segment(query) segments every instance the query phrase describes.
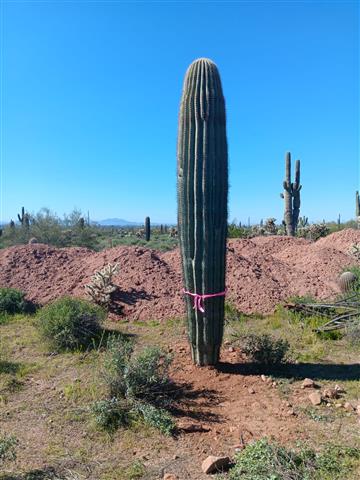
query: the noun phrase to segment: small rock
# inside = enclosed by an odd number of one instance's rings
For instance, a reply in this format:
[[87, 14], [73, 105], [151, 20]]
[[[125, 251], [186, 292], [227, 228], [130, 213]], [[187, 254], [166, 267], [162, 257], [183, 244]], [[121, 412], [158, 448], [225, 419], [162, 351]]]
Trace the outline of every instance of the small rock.
[[175, 454], [174, 456], [173, 454], [173, 460], [179, 459], [179, 456]]
[[277, 382], [273, 381], [275, 382], [272, 382], [272, 387], [276, 387], [277, 386]]
[[339, 385], [337, 383], [334, 388], [337, 392], [339, 394], [341, 394], [346, 393], [345, 389]]
[[178, 477], [174, 474], [169, 473], [165, 473], [165, 476], [164, 474], [163, 480], [178, 480]]
[[311, 379], [306, 377], [302, 383], [301, 387], [302, 389], [309, 388], [314, 388], [315, 386], [315, 382]]
[[325, 388], [323, 391], [323, 396], [327, 398], [334, 399], [338, 398], [339, 396], [339, 391], [334, 388]]
[[249, 389], [248, 387], [248, 392], [251, 394], [255, 394], [255, 390], [254, 389], [250, 387]]
[[205, 474], [209, 474], [214, 473], [228, 467], [230, 461], [229, 457], [218, 457], [210, 455], [202, 463], [202, 470]]
[[308, 398], [309, 398], [311, 402], [314, 406], [319, 405], [321, 404], [322, 400], [321, 394], [318, 392], [314, 392], [310, 394]]
[[354, 411], [354, 407], [350, 402], [346, 402], [344, 405], [344, 409], [345, 409], [350, 412], [353, 412]]
[[340, 403], [335, 403], [335, 407], [337, 408], [341, 408], [342, 406], [342, 404]]
[[289, 409], [286, 413], [287, 416], [296, 416], [296, 414], [294, 410], [293, 409]]
[[261, 375], [261, 379], [264, 383], [265, 382], [267, 381], [267, 377], [263, 374]]
[[234, 352], [235, 350], [235, 348], [231, 346], [228, 348], [229, 353], [230, 352]]

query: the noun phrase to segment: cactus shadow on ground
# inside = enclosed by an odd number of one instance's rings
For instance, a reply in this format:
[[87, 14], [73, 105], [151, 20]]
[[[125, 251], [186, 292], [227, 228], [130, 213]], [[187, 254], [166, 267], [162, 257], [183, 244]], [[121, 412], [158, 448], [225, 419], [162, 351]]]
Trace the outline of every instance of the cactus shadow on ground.
[[222, 362], [217, 365], [218, 372], [236, 375], [258, 375], [264, 373], [269, 374], [274, 377], [289, 378], [311, 378], [321, 380], [360, 380], [360, 363], [354, 364], [346, 364], [306, 363], [294, 364], [290, 363], [278, 366], [267, 366], [254, 363], [232, 363]]

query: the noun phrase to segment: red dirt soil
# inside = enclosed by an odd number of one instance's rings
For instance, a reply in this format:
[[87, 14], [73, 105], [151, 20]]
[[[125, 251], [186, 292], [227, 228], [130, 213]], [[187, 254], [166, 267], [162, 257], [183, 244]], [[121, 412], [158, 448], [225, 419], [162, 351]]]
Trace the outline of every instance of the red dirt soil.
[[[120, 318], [143, 320], [172, 318], [184, 316], [184, 304], [181, 292], [182, 286], [179, 249], [163, 253], [141, 247], [126, 247], [120, 246], [95, 253], [85, 248], [56, 248], [41, 244], [32, 244], [11, 247], [0, 251], [0, 287], [16, 287], [26, 292], [28, 299], [43, 304], [64, 295], [72, 295], [86, 298], [84, 285], [88, 283], [93, 273], [108, 263], [120, 263], [120, 272], [114, 279], [120, 290], [116, 303], [121, 311]], [[271, 313], [278, 304], [295, 295], [311, 295], [322, 299], [336, 295], [339, 291], [336, 282], [337, 277], [344, 268], [359, 263], [347, 253], [353, 243], [360, 243], [360, 230], [347, 229], [332, 234], [315, 242], [297, 238], [268, 236], [249, 239], [233, 239], [228, 241], [227, 273], [228, 299], [236, 308], [245, 313]]]

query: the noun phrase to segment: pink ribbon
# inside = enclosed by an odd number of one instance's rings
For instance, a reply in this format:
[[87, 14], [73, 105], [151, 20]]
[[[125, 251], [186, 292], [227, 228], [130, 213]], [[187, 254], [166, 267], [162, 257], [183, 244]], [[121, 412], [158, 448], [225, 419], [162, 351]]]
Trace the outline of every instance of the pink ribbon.
[[199, 294], [190, 292], [183, 289], [183, 293], [187, 295], [192, 296], [194, 299], [193, 309], [198, 310], [204, 313], [205, 311], [203, 304], [203, 300], [207, 298], [217, 297], [226, 295], [226, 289], [225, 291], [213, 294]]

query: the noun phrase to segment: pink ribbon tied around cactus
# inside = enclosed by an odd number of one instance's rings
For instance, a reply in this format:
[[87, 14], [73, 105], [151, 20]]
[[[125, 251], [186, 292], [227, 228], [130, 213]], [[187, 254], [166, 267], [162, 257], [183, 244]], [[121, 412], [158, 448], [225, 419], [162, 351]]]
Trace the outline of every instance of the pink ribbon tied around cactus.
[[205, 310], [203, 304], [203, 300], [210, 298], [222, 296], [226, 296], [226, 289], [225, 291], [213, 294], [199, 294], [190, 292], [183, 289], [183, 294], [185, 294], [190, 296], [194, 298], [193, 309], [198, 310], [204, 314]]

